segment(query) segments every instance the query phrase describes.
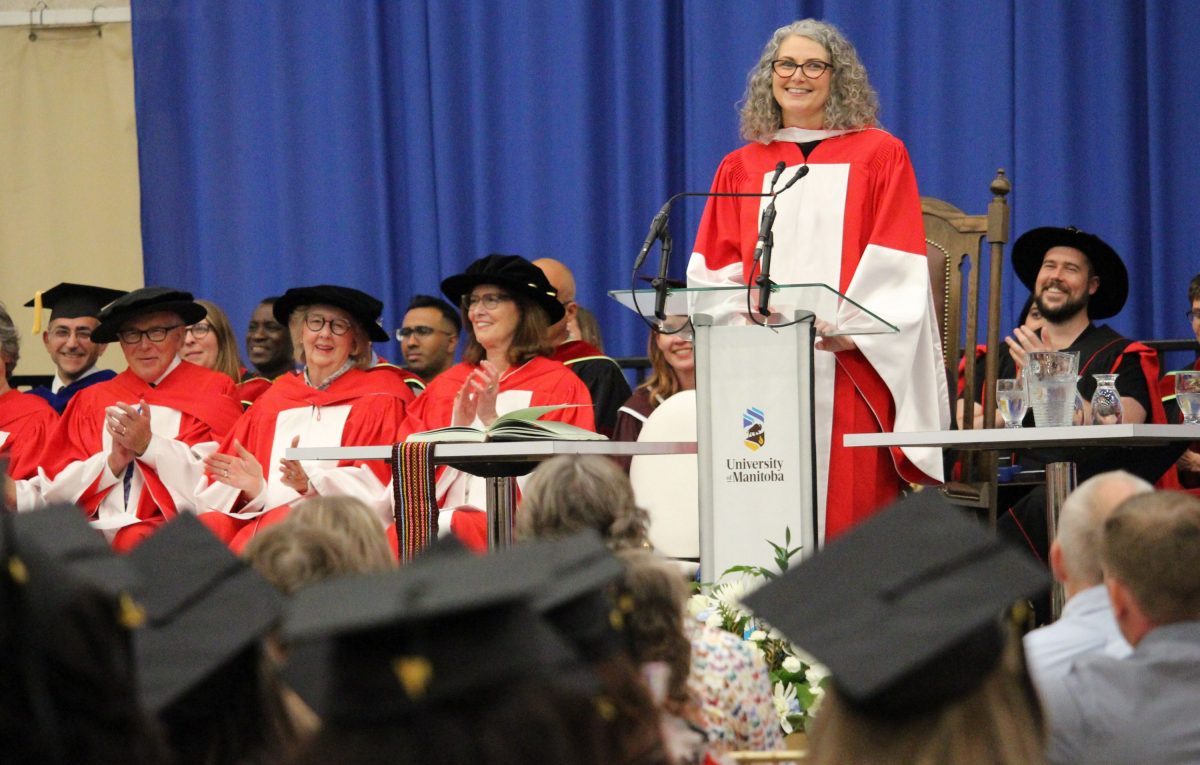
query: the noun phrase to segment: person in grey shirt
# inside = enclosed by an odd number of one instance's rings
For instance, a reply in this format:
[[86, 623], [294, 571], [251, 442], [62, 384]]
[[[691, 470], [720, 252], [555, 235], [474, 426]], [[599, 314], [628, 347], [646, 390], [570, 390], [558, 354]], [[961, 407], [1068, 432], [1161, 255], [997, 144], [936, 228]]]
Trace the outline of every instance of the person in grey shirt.
[[1106, 523], [1100, 557], [1116, 621], [1134, 651], [1124, 660], [1098, 654], [1077, 660], [1064, 678], [1043, 681], [1040, 688], [1050, 728], [1047, 758], [1051, 763], [1135, 763], [1145, 765], [1200, 762], [1200, 514], [1200, 498], [1176, 492], [1156, 492], [1132, 497], [1116, 509]]
[[1132, 495], [1153, 491], [1153, 485], [1125, 471], [1113, 471], [1094, 476], [1078, 486], [1064, 502], [1060, 515], [1058, 533], [1050, 548], [1050, 567], [1056, 579], [1062, 583], [1067, 603], [1059, 620], [1025, 635], [1024, 644], [1028, 666], [1035, 683], [1066, 675], [1074, 660], [1085, 655], [1101, 653], [1120, 658], [1129, 654], [1132, 649], [1121, 634], [1113, 614], [1101, 571], [1100, 550], [1105, 521], [1119, 504]]

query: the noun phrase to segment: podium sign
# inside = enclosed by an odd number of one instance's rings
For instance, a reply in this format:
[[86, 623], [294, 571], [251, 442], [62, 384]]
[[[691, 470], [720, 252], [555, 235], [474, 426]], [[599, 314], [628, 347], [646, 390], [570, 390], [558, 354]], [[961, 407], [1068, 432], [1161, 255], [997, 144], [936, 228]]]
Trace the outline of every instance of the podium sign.
[[[813, 554], [819, 545], [813, 381], [814, 359], [814, 318], [839, 322], [832, 334], [895, 333], [896, 328], [825, 285], [780, 285], [771, 292], [773, 313], [767, 326], [758, 325], [747, 309], [746, 287], [671, 289], [666, 302], [667, 315], [690, 315], [695, 333], [699, 528], [702, 579], [712, 582], [733, 565], [774, 566], [774, 555], [768, 542], [783, 544], [786, 530], [791, 530], [792, 546], [800, 546], [803, 557]], [[654, 290], [610, 292], [616, 300], [653, 321]]]
[[797, 324], [778, 330], [747, 326], [723, 326], [714, 324], [712, 316], [695, 314], [698, 410], [709, 414], [698, 418], [701, 573], [704, 581], [713, 581], [734, 565], [770, 565], [773, 559], [767, 540], [782, 544], [788, 528], [803, 557], [815, 551], [817, 534], [814, 435], [810, 401], [813, 347], [813, 315], [807, 312]]

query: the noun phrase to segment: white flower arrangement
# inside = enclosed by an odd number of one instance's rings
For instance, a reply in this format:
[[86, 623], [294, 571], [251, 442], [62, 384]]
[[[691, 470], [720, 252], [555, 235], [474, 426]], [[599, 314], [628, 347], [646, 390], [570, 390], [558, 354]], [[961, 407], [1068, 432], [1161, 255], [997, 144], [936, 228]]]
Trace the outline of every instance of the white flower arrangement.
[[790, 548], [790, 529], [785, 531], [785, 544], [781, 546], [769, 541], [775, 552], [777, 571], [755, 566], [736, 566], [726, 571], [716, 583], [699, 585], [699, 591], [691, 596], [687, 605], [689, 615], [711, 627], [723, 629], [736, 635], [758, 648], [767, 666], [773, 687], [773, 701], [784, 734], [806, 729], [824, 694], [829, 672], [810, 656], [794, 646], [776, 630], [756, 621], [753, 616], [742, 608], [741, 599], [748, 591], [747, 583], [753, 579], [769, 580], [786, 571], [792, 557], [799, 552], [799, 548]]

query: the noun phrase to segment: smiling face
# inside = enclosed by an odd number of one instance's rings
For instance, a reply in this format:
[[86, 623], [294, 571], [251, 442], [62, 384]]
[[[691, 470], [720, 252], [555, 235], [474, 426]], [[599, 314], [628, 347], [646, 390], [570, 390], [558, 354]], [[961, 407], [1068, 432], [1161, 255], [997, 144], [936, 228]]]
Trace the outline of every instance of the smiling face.
[[[772, 71], [772, 93], [782, 112], [782, 127], [795, 127], [811, 129], [820, 129], [824, 127], [825, 107], [829, 97], [833, 71], [829, 70], [815, 78], [805, 75], [802, 67], [798, 67], [790, 77], [782, 77]], [[830, 62], [830, 56], [824, 46], [808, 37], [793, 35], [784, 39], [774, 57], [800, 64], [810, 61]]]
[[53, 319], [43, 333], [43, 343], [58, 371], [58, 375], [64, 382], [69, 383], [77, 379], [85, 372], [92, 368], [108, 344], [94, 344], [90, 338], [91, 333], [99, 323], [98, 319], [91, 317]]
[[[477, 342], [490, 353], [506, 351], [511, 345], [521, 317], [520, 309], [514, 299], [502, 288], [495, 285], [478, 285], [471, 292], [468, 298], [468, 306], [467, 317], [471, 324]], [[494, 307], [487, 308], [487, 302], [494, 302]]]
[[1048, 322], [1061, 323], [1086, 309], [1090, 297], [1099, 288], [1099, 278], [1092, 274], [1090, 263], [1083, 252], [1075, 248], [1063, 246], [1057, 246], [1049, 249], [1045, 254], [1035, 282], [1035, 302], [1043, 318]]
[[[183, 345], [179, 355], [184, 360], [209, 369], [216, 369], [219, 348], [218, 343], [217, 332], [212, 329], [207, 320], [202, 320], [185, 329]], [[202, 333], [200, 337], [197, 332]]]
[[[313, 305], [303, 312], [305, 321], [301, 323], [301, 340], [304, 353], [305, 364], [311, 379], [324, 379], [341, 368], [355, 351], [357, 341], [353, 318], [346, 312], [333, 306], [323, 305]], [[331, 322], [338, 322], [339, 326], [349, 326], [343, 334], [335, 333]], [[309, 327], [309, 322], [316, 324], [318, 318], [324, 321], [320, 329], [315, 331]]]
[[262, 373], [274, 376], [292, 367], [292, 346], [288, 328], [274, 319], [271, 303], [263, 303], [256, 308], [249, 323], [245, 340], [248, 360]]
[[151, 341], [144, 333], [136, 342], [128, 343], [122, 340], [120, 344], [130, 370], [143, 381], [151, 383], [161, 378], [178, 354], [182, 346], [184, 329], [183, 320], [174, 312], [157, 312], [138, 316], [124, 323], [119, 331], [134, 330], [143, 331], [170, 328], [163, 340], [159, 342]]
[[[665, 360], [675, 373], [677, 377], [686, 377], [694, 373], [695, 363], [693, 344], [687, 332], [678, 334], [656, 334], [656, 343]], [[686, 334], [687, 339], [683, 339]]]
[[1192, 311], [1191, 324], [1192, 331], [1196, 337], [1198, 342], [1200, 342], [1200, 298], [1192, 301], [1191, 307]]

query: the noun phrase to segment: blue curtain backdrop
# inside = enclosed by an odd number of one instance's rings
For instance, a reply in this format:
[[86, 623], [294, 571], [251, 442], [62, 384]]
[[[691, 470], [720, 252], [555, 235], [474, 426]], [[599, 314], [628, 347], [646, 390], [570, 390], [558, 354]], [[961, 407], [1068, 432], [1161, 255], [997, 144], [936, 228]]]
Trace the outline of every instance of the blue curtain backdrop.
[[[184, 287], [223, 305], [240, 326], [261, 297], [298, 285], [341, 282], [382, 298], [387, 328], [398, 325], [409, 295], [436, 292], [439, 281], [489, 251], [560, 258], [576, 271], [580, 302], [597, 311], [612, 355], [643, 353], [646, 330], [604, 293], [628, 285], [630, 265], [651, 218], [668, 195], [681, 190], [706, 190], [721, 156], [738, 146], [736, 107], [748, 72], [775, 27], [812, 15], [840, 25], [854, 41], [882, 98], [884, 125], [909, 146], [922, 193], [947, 199], [968, 212], [984, 212], [994, 171], [1003, 166], [1013, 181], [1013, 235], [1039, 225], [1075, 225], [1100, 234], [1121, 252], [1131, 270], [1131, 300], [1112, 324], [1134, 337], [1187, 337], [1186, 284], [1200, 269], [1194, 197], [1200, 180], [1192, 139], [1199, 121], [1200, 4], [1193, 2], [873, 0], [719, 2], [715, 0], [357, 0], [260, 0], [251, 4], [202, 0], [132, 0], [146, 282]], [[676, 208], [673, 274], [682, 275], [702, 206], [697, 200]], [[1006, 268], [1006, 326], [1011, 324], [1026, 294]], [[392, 359], [400, 356], [393, 343], [378, 350]]]

